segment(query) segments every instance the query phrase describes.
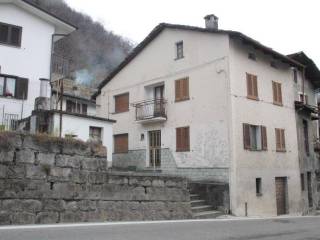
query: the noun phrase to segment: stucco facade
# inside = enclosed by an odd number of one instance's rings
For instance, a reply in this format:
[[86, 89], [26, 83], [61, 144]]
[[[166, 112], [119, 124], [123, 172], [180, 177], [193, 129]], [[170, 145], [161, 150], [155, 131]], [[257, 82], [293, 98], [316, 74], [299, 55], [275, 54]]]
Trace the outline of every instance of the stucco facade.
[[[98, 108], [97, 112], [98, 116], [115, 119], [114, 134], [128, 134], [128, 153], [114, 154], [113, 167], [128, 168], [134, 167], [139, 170], [150, 170], [148, 132], [161, 129], [161, 167], [154, 169], [162, 172], [185, 176], [192, 181], [224, 182], [229, 184], [231, 213], [241, 216], [272, 216], [277, 215], [276, 177], [285, 179], [286, 203], [286, 211], [290, 214], [301, 214], [309, 210], [305, 197], [305, 193], [301, 190], [300, 177], [302, 171], [311, 171], [314, 180], [317, 165], [313, 164], [303, 167], [298, 163], [302, 161], [300, 147], [302, 139], [298, 137], [300, 116], [295, 109], [295, 101], [299, 100], [302, 78], [302, 71], [298, 70], [298, 82], [295, 83], [293, 73], [295, 63], [299, 70], [300, 65], [282, 55], [276, 59], [274, 51], [268, 54], [236, 39], [225, 32], [206, 31], [190, 29], [180, 26], [173, 28], [165, 28], [151, 41], [127, 64], [111, 78], [109, 82], [102, 86], [97, 99]], [[136, 110], [133, 103], [151, 99], [148, 89], [160, 85], [164, 85], [164, 93], [163, 97], [166, 101], [166, 120], [159, 122], [146, 122], [136, 121]], [[251, 151], [244, 149], [243, 123], [266, 127], [267, 151]], [[188, 126], [190, 130], [190, 151], [180, 152], [176, 150], [176, 128]], [[175, 81], [185, 77], [189, 78], [189, 99], [181, 102], [175, 101]], [[257, 75], [258, 100], [247, 99], [247, 90], [246, 73]], [[129, 92], [130, 111], [115, 114], [115, 96]], [[286, 151], [279, 152], [276, 148], [275, 128], [284, 129]], [[282, 84], [282, 106], [273, 104], [273, 89], [272, 80]], [[312, 146], [313, 130], [316, 124], [308, 118], [310, 125], [310, 155], [307, 161], [316, 162], [317, 158]], [[314, 86], [306, 79], [305, 84], [305, 92], [309, 97], [311, 105], [315, 105]], [[183, 59], [175, 59], [175, 43], [183, 41]], [[261, 194], [256, 192], [256, 178], [261, 180]], [[256, 60], [248, 59], [248, 53], [255, 53]], [[271, 61], [277, 66], [270, 66]], [[318, 194], [314, 187], [313, 194]]]

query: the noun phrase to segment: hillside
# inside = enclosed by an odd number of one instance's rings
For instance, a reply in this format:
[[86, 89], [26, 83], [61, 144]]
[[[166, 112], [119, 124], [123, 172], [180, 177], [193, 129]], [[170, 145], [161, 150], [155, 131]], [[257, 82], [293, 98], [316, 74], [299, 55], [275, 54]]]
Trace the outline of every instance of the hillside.
[[93, 21], [91, 17], [82, 13], [76, 11], [71, 8], [62, 0], [27, 0], [30, 2], [36, 4], [40, 7], [77, 26], [79, 29], [68, 37], [57, 42], [55, 46], [55, 53], [69, 59], [71, 64], [70, 67], [71, 71], [74, 71], [78, 81], [88, 85], [95, 86], [108, 75], [112, 69], [118, 65], [130, 51], [132, 48], [132, 44], [128, 40], [105, 29], [101, 23]]

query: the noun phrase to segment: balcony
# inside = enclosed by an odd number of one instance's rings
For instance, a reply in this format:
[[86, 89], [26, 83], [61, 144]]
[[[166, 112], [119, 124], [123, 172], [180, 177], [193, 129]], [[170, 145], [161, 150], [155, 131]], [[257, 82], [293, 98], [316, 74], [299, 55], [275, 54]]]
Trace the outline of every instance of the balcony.
[[167, 120], [166, 109], [166, 100], [162, 99], [151, 99], [153, 100], [148, 100], [135, 103], [132, 104], [133, 107], [135, 107], [136, 117], [136, 121], [140, 123], [148, 123], [159, 122], [163, 122]]

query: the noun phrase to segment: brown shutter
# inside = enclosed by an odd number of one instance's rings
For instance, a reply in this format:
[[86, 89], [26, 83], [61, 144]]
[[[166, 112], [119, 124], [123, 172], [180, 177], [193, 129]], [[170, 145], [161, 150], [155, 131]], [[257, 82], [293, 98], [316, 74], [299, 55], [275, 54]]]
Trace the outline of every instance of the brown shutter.
[[129, 110], [129, 93], [125, 93], [127, 94], [123, 94], [121, 95], [115, 96], [115, 111], [116, 113], [125, 112]]
[[185, 151], [189, 151], [190, 149], [190, 138], [189, 127], [185, 127], [184, 130], [184, 145], [183, 147]]
[[120, 134], [118, 135], [114, 135], [114, 152], [117, 153], [124, 153], [128, 152], [128, 134]]
[[281, 149], [284, 150], [286, 149], [285, 144], [285, 131], [283, 128], [281, 131]]
[[276, 148], [278, 151], [281, 150], [281, 142], [280, 129], [275, 129], [276, 139]]
[[252, 83], [253, 87], [253, 89], [254, 97], [257, 98], [258, 98], [258, 93], [257, 80], [257, 76], [253, 75], [252, 76], [253, 85]]
[[243, 127], [243, 135], [244, 149], [249, 149], [251, 148], [250, 137], [250, 126], [249, 124], [245, 124], [244, 122]]
[[247, 73], [246, 75], [247, 79], [247, 95], [248, 97], [252, 97], [253, 95], [252, 88], [252, 84], [251, 75]]
[[281, 83], [278, 83], [278, 99], [280, 104], [282, 104], [282, 94]]
[[273, 81], [272, 81], [273, 95], [273, 102], [276, 103], [278, 98], [277, 97], [277, 86], [275, 82]]
[[28, 79], [24, 78], [17, 78], [16, 82], [15, 97], [18, 99], [22, 99], [26, 100], [28, 95]]
[[267, 150], [267, 133], [266, 128], [265, 126], [261, 126], [261, 140], [262, 150]]
[[183, 88], [182, 86], [182, 98], [185, 100], [189, 99], [189, 80], [190, 79], [186, 78], [182, 80], [181, 80]]
[[180, 152], [185, 151], [190, 151], [190, 131], [189, 127], [183, 127], [181, 128], [177, 128], [176, 131], [176, 151]]
[[177, 128], [176, 131], [176, 151], [181, 151], [182, 146], [181, 141], [182, 137], [181, 134], [182, 136], [181, 128]]
[[181, 81], [180, 80], [176, 80], [175, 83], [175, 100], [177, 101], [181, 100], [181, 83], [180, 85]]

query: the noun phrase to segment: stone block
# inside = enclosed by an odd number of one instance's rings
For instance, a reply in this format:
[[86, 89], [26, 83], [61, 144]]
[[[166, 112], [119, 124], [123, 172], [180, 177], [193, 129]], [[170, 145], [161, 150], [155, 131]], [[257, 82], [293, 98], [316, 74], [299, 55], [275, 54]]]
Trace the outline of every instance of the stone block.
[[8, 164], [13, 163], [14, 155], [14, 151], [10, 151], [2, 150], [0, 152], [0, 163], [4, 163]]
[[14, 213], [12, 216], [12, 224], [24, 224], [22, 225], [31, 224], [35, 224], [36, 215], [31, 213], [23, 212], [17, 212], [19, 213]]
[[65, 167], [76, 168], [76, 169], [80, 168], [80, 159], [83, 157], [76, 155], [77, 156], [72, 156], [59, 154], [59, 155], [56, 156], [56, 166], [59, 167]]
[[76, 183], [87, 183], [88, 181], [89, 172], [88, 171], [78, 170], [73, 170], [72, 173], [71, 177], [71, 181], [72, 181]]
[[55, 154], [53, 153], [41, 153], [41, 152], [37, 154], [37, 162], [41, 165], [47, 165], [54, 166], [55, 162]]
[[96, 201], [87, 200], [83, 200], [78, 202], [78, 206], [81, 211], [93, 211], [97, 209], [97, 205]]
[[11, 221], [10, 213], [6, 211], [0, 211], [0, 225], [10, 225]]
[[47, 199], [43, 200], [43, 205], [42, 210], [45, 211], [51, 211], [60, 212], [65, 210], [66, 209], [66, 205], [65, 201], [61, 200], [54, 200], [50, 199]]
[[96, 171], [101, 170], [101, 164], [100, 166], [101, 162], [98, 159], [94, 158], [85, 158], [81, 161], [81, 165], [82, 169], [93, 171]]
[[125, 185], [111, 184], [106, 184], [102, 186], [101, 196], [101, 200], [108, 200], [113, 201], [118, 200], [135, 201], [133, 200], [140, 201], [147, 200], [147, 196], [145, 192], [145, 188], [143, 187], [137, 187]]
[[68, 181], [71, 177], [71, 169], [69, 168], [64, 168], [52, 167], [50, 171], [49, 178], [48, 176], [49, 181], [61, 181], [59, 182]]
[[21, 200], [21, 203], [23, 211], [28, 212], [35, 213], [40, 211], [42, 207], [42, 203], [40, 201], [36, 200]]
[[62, 199], [66, 199], [70, 200], [76, 198], [82, 191], [81, 186], [77, 184], [75, 184], [68, 182], [64, 183], [62, 182], [60, 183], [55, 183], [54, 185], [54, 189], [49, 196], [49, 197], [53, 198]]
[[25, 166], [23, 165], [10, 165], [9, 167], [8, 165], [7, 172], [7, 178], [12, 179], [20, 179], [24, 178], [26, 173]]
[[106, 182], [106, 177], [107, 179], [106, 173], [102, 172], [90, 172], [88, 176], [88, 179], [89, 183], [96, 184], [101, 184]]
[[51, 170], [51, 166], [47, 165], [35, 166], [27, 165], [26, 168], [26, 178], [33, 179], [46, 179], [47, 175], [49, 175]]
[[81, 222], [85, 222], [87, 217], [85, 212], [75, 211], [77, 212], [71, 211], [66, 211], [60, 214], [60, 221], [63, 223], [70, 223]]
[[152, 182], [152, 186], [157, 187], [164, 187], [165, 185], [164, 181], [160, 179], [154, 179]]
[[16, 162], [19, 163], [28, 163], [33, 164], [35, 161], [35, 152], [29, 149], [22, 149], [18, 151], [16, 151]]
[[10, 151], [19, 148], [21, 148], [22, 144], [22, 139], [20, 134], [13, 132], [1, 132], [0, 135], [0, 147], [2, 150], [3, 151]]
[[177, 188], [173, 188], [153, 187], [149, 187], [151, 188], [147, 188], [148, 201], [149, 200], [158, 201], [162, 200], [160, 201], [188, 201], [188, 191], [183, 189]]
[[67, 201], [65, 207], [67, 211], [78, 211], [79, 209], [78, 202], [76, 201], [69, 201], [68, 203]]
[[68, 139], [64, 139], [62, 149], [62, 153], [68, 155], [77, 155], [86, 156], [90, 156], [92, 155], [90, 146], [89, 145], [89, 144], [82, 142], [78, 140]]
[[59, 221], [59, 213], [55, 212], [41, 212], [36, 215], [36, 224], [51, 224], [58, 223]]
[[86, 221], [91, 222], [99, 222], [108, 220], [108, 216], [107, 212], [100, 210], [94, 210], [96, 211], [92, 211], [86, 212]]
[[38, 152], [56, 153], [60, 153], [62, 150], [62, 143], [63, 145], [62, 139], [56, 137], [52, 137], [47, 135], [25, 135], [24, 138], [22, 146], [23, 148], [30, 149], [34, 150]]
[[17, 199], [12, 199], [10, 200], [3, 200], [2, 203], [2, 209], [5, 210], [13, 212], [22, 211], [23, 211], [23, 208], [22, 201]]
[[0, 179], [4, 179], [7, 178], [8, 167], [5, 165], [0, 165]]
[[108, 176], [108, 183], [111, 184], [129, 184], [129, 180], [128, 177], [122, 176], [118, 176], [110, 175], [112, 176]]

